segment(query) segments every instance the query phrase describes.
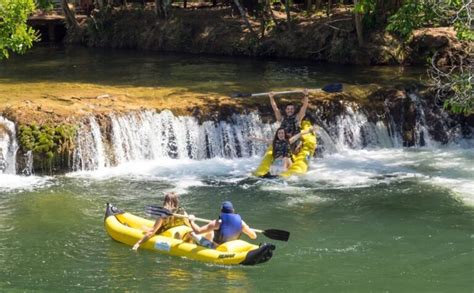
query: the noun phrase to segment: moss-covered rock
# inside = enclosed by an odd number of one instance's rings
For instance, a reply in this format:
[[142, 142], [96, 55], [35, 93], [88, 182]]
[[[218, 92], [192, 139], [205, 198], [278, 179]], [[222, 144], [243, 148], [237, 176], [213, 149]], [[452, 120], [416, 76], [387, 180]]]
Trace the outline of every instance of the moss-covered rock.
[[63, 169], [65, 170], [69, 168], [69, 158], [73, 151], [75, 146], [74, 142], [76, 137], [77, 129], [75, 125], [61, 124], [52, 126], [50, 125], [41, 125], [33, 124], [29, 125], [19, 125], [19, 139], [21, 150], [24, 153], [31, 151], [33, 156], [35, 170], [52, 173], [54, 169]]

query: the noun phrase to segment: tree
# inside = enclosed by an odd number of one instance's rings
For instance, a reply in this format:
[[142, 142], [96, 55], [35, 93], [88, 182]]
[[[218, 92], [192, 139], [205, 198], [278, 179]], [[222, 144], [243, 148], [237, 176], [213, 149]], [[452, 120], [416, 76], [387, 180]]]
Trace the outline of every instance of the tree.
[[238, 9], [240, 14], [244, 21], [251, 34], [255, 37], [256, 35], [246, 15], [246, 13], [239, 1], [240, 0], [234, 0], [234, 2]]
[[[360, 13], [360, 10], [356, 9], [355, 8], [354, 14], [355, 20], [355, 24], [358, 42], [358, 43], [361, 48], [364, 44], [363, 38], [362, 23], [362, 17]], [[358, 0], [354, 0], [354, 5], [357, 9], [359, 7], [358, 4]]]
[[287, 21], [288, 27], [291, 32], [292, 28], [292, 24], [290, 7], [290, 1], [292, 0], [286, 0], [284, 1], [285, 5], [285, 9], [287, 17]]
[[22, 54], [28, 49], [32, 47], [34, 42], [39, 40], [38, 33], [31, 28], [27, 26], [27, 21], [28, 17], [35, 9], [35, 5], [33, 0], [0, 0], [0, 59], [8, 58], [11, 52]]
[[[411, 38], [413, 30], [424, 27], [454, 26], [458, 40], [465, 43], [472, 43], [474, 39], [474, 33], [471, 28], [473, 0], [392, 0], [388, 1], [376, 0], [355, 0], [355, 13], [364, 13], [363, 23], [367, 24], [366, 20], [370, 19], [373, 25], [386, 25], [385, 29], [401, 37], [402, 41]], [[434, 87], [438, 99], [443, 101], [445, 107], [453, 112], [469, 114], [474, 112], [474, 98], [472, 53], [472, 45], [467, 44], [468, 53], [450, 57], [451, 61], [441, 68], [437, 66], [437, 52], [434, 52], [430, 60], [431, 65], [428, 73], [431, 79], [431, 83]], [[359, 41], [361, 30], [357, 26], [356, 18], [356, 28]]]
[[61, 4], [64, 14], [65, 14], [66, 22], [69, 28], [76, 29], [80, 28], [79, 27], [79, 24], [76, 18], [75, 13], [73, 9], [70, 9], [69, 4], [67, 0], [61, 0]]
[[[407, 0], [401, 8], [394, 15], [389, 18], [388, 30], [398, 34], [403, 38], [408, 39], [411, 35], [413, 30], [420, 27], [431, 26], [454, 26], [458, 40], [462, 42], [471, 43], [474, 41], [474, 33], [471, 29], [472, 17], [471, 5], [473, 4], [473, 0], [426, 0], [422, 1], [414, 0]], [[472, 48], [469, 44], [465, 46], [468, 50], [465, 55], [452, 56], [449, 63], [441, 68], [436, 65], [437, 55], [436, 51], [431, 58], [431, 66], [429, 73], [432, 83], [436, 90], [436, 97], [443, 101], [444, 107], [456, 113], [472, 114], [474, 111], [474, 98], [472, 52]]]

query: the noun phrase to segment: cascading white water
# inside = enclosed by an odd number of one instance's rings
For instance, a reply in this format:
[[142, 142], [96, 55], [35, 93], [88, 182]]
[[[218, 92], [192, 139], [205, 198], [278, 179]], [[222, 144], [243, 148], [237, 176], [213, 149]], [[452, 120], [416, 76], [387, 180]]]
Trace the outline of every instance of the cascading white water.
[[[90, 117], [84, 120], [79, 130], [73, 165], [73, 170], [92, 170], [138, 160], [152, 160], [160, 158], [175, 158], [180, 159], [187, 158], [200, 160], [217, 157], [228, 158], [248, 157], [262, 155], [267, 146], [253, 141], [248, 137], [255, 136], [272, 138], [278, 124], [262, 123], [258, 114], [234, 115], [226, 121], [206, 121], [200, 124], [196, 118], [187, 116], [176, 117], [170, 111], [166, 110], [159, 113], [151, 111], [144, 111], [125, 114], [111, 114], [100, 122], [96, 117]], [[334, 153], [349, 149], [376, 148], [387, 148], [398, 147], [402, 145], [401, 136], [392, 118], [371, 122], [363, 111], [346, 105], [345, 112], [331, 121], [321, 121], [321, 127], [318, 133], [318, 143], [322, 146], [319, 151], [325, 153]], [[416, 108], [419, 112], [415, 131], [417, 131], [416, 146], [429, 145], [432, 140], [426, 126], [422, 105], [418, 103]], [[109, 123], [108, 127], [102, 126], [98, 123]], [[417, 103], [416, 98], [412, 97], [413, 102]], [[104, 129], [109, 129], [107, 134]]]
[[416, 94], [410, 93], [408, 96], [415, 106], [417, 115], [416, 120], [416, 124], [414, 129], [415, 139], [415, 145], [426, 146], [431, 147], [435, 145], [428, 132], [425, 114], [422, 103], [420, 99]]
[[0, 173], [12, 174], [16, 174], [16, 156], [18, 149], [18, 144], [16, 135], [15, 124], [12, 122], [1, 116], [0, 117]]
[[345, 113], [337, 117], [334, 122], [323, 121], [322, 129], [319, 132], [319, 143], [323, 145], [324, 152], [332, 153], [339, 152], [345, 149], [360, 149], [368, 147], [379, 147], [388, 148], [400, 145], [399, 139], [399, 135], [391, 135], [388, 126], [382, 121], [377, 121], [376, 123], [370, 122], [364, 112], [359, 110], [355, 110], [350, 106], [346, 106]]
[[[111, 114], [100, 119], [93, 116], [84, 119], [79, 128], [73, 159], [73, 170], [94, 170], [117, 165], [130, 161], [169, 158], [202, 160], [216, 157], [231, 158], [258, 156], [262, 155], [267, 145], [253, 141], [248, 137], [255, 136], [271, 139], [278, 125], [263, 123], [257, 113], [242, 115], [233, 115], [224, 122], [204, 121], [201, 125], [196, 118], [187, 116], [176, 117], [168, 110], [158, 113], [151, 111], [143, 111], [125, 114]], [[350, 149], [377, 148], [390, 148], [403, 146], [401, 128], [394, 120], [386, 109], [387, 118], [373, 122], [369, 120], [363, 109], [359, 109], [355, 106], [346, 105], [343, 113], [331, 120], [320, 120], [321, 127], [318, 133], [319, 154], [339, 152]], [[14, 123], [0, 116], [0, 161], [4, 164], [3, 172], [16, 173], [16, 155], [18, 148]], [[415, 146], [436, 146], [437, 142], [430, 136], [424, 110], [424, 105], [416, 95], [409, 95], [416, 109], [416, 124], [413, 128]], [[450, 117], [445, 117], [446, 122], [440, 125], [451, 141], [458, 142], [462, 136], [461, 127], [449, 121]], [[32, 169], [32, 155], [30, 151], [24, 155], [26, 169], [20, 172], [29, 175]]]
[[199, 160], [216, 157], [224, 157], [228, 158], [247, 157], [263, 153], [266, 146], [260, 143], [253, 142], [247, 137], [253, 135], [270, 138], [276, 129], [276, 125], [262, 123], [259, 116], [254, 113], [247, 115], [233, 115], [229, 122], [223, 121], [219, 122], [205, 121], [201, 125], [195, 117], [176, 117], [169, 111], [165, 110], [160, 113], [145, 111], [123, 115], [115, 114], [110, 114], [110, 134], [105, 133], [100, 127], [95, 117], [90, 117], [82, 123], [77, 136], [77, 147], [74, 154], [73, 170], [91, 170], [137, 160], [150, 160], [167, 157], [174, 158], [189, 158]]

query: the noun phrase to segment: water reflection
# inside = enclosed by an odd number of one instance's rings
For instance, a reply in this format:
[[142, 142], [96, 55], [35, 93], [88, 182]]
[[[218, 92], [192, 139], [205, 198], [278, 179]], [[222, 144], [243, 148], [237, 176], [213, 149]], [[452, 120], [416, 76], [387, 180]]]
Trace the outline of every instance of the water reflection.
[[[200, 57], [193, 55], [166, 54], [153, 52], [143, 52], [126, 50], [73, 48], [47, 48], [37, 47], [22, 56], [15, 56], [0, 63], [0, 84], [11, 83], [42, 83], [36, 86], [53, 86], [57, 83], [106, 85], [116, 87], [155, 87], [174, 88], [197, 93], [214, 93], [225, 95], [235, 91], [262, 91], [305, 87], [316, 88], [328, 83], [341, 82], [348, 84], [366, 84], [376, 82], [381, 85], [394, 85], [394, 83], [418, 82], [425, 74], [424, 68], [346, 66], [312, 63], [305, 61], [285, 60], [273, 61], [241, 58], [209, 57]], [[45, 93], [46, 88], [42, 88], [40, 92]]]

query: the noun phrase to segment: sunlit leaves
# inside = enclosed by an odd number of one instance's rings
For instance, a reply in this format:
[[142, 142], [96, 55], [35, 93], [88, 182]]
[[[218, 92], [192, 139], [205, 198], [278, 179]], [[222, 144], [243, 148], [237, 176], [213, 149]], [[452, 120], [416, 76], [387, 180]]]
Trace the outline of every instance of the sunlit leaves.
[[35, 4], [33, 0], [0, 0], [0, 59], [8, 58], [11, 52], [23, 53], [28, 49], [32, 47], [33, 43], [39, 39], [38, 35], [32, 28], [27, 26], [26, 22], [29, 16], [35, 9]]
[[387, 30], [398, 34], [404, 38], [409, 37], [414, 29], [425, 27], [454, 26], [458, 33], [457, 37], [460, 39], [472, 40], [473, 36], [470, 27], [471, 20], [470, 9], [471, 0], [407, 0], [401, 8], [393, 15], [389, 18], [389, 22], [387, 26]]

